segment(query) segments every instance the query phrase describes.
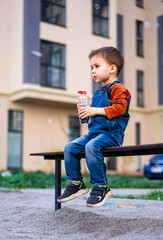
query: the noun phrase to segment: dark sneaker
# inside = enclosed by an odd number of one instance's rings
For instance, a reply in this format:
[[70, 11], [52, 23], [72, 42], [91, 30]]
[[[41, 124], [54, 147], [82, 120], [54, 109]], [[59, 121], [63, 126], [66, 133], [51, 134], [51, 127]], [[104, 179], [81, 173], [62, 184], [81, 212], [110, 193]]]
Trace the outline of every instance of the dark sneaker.
[[96, 185], [96, 186], [93, 187], [89, 197], [87, 200], [87, 206], [90, 207], [99, 207], [105, 204], [105, 203], [108, 199], [108, 198], [112, 197], [112, 193], [109, 187], [108, 186], [106, 187], [101, 187]]
[[73, 199], [79, 196], [86, 194], [89, 190], [90, 189], [87, 189], [82, 180], [79, 185], [74, 185], [76, 184], [71, 183], [67, 186], [65, 190], [61, 196], [57, 198], [57, 202], [65, 202]]

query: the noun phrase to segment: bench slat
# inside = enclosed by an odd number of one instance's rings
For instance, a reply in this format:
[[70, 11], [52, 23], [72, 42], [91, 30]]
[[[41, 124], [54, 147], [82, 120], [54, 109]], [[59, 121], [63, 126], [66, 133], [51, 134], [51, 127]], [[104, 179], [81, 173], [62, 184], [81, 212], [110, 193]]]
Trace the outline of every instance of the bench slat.
[[[104, 157], [115, 156], [130, 156], [143, 155], [162, 154], [163, 154], [163, 143], [159, 143], [157, 144], [151, 144], [127, 146], [115, 147], [105, 148], [102, 150], [100, 151], [103, 153]], [[50, 152], [34, 153], [30, 153], [31, 156], [44, 156], [44, 159], [52, 159], [54, 160], [59, 157], [60, 159], [64, 159], [64, 152], [62, 151], [59, 151], [55, 152]], [[85, 151], [82, 151], [81, 156], [81, 157], [85, 157]]]

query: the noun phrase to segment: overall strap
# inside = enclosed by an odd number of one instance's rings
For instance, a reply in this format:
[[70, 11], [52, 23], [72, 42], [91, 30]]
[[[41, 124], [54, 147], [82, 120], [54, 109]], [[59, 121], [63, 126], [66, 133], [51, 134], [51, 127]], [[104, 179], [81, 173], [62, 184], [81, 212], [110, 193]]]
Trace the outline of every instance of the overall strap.
[[[112, 86], [117, 83], [118, 83], [122, 84], [118, 81], [119, 80], [115, 81], [106, 86], [104, 86], [100, 89], [98, 90], [101, 91], [107, 91], [107, 96], [110, 101], [111, 99], [111, 86]], [[127, 107], [125, 112], [123, 116], [121, 117], [127, 117], [128, 119], [129, 115], [129, 112], [128, 114], [130, 103], [131, 97], [129, 97], [129, 99], [127, 101]]]
[[112, 86], [117, 83], [121, 83], [117, 80], [113, 82], [106, 86], [101, 87], [99, 90], [100, 91], [107, 91], [108, 100], [109, 98], [111, 101], [111, 88], [110, 90], [111, 86]]

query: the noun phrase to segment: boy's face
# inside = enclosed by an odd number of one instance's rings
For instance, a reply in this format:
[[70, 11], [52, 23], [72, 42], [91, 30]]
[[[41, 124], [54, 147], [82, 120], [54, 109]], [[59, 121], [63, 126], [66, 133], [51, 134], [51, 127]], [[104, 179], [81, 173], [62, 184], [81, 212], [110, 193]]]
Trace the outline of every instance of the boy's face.
[[104, 58], [94, 55], [90, 60], [90, 64], [92, 71], [92, 76], [93, 78], [97, 83], [102, 82], [106, 85], [107, 84], [108, 84], [116, 79], [116, 75], [117, 69], [115, 65], [110, 65]]

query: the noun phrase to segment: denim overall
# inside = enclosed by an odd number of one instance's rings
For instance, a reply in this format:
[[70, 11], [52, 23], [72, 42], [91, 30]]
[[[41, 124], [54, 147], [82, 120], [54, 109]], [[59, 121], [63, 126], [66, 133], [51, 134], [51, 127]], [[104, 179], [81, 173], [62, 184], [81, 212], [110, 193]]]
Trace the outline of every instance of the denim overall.
[[[126, 117], [118, 117], [110, 120], [105, 116], [101, 115], [91, 116], [91, 121], [88, 126], [89, 132], [88, 134], [80, 137], [66, 144], [64, 152], [65, 167], [67, 176], [67, 179], [72, 180], [80, 180], [83, 178], [81, 174], [80, 157], [79, 155], [82, 150], [85, 149], [85, 155], [87, 164], [90, 174], [90, 183], [102, 185], [107, 184], [106, 169], [106, 165], [104, 161], [104, 158], [100, 150], [107, 147], [113, 147], [122, 145], [124, 136], [124, 132], [126, 128], [129, 119], [129, 115]], [[103, 87], [94, 93], [92, 100], [92, 107], [104, 108], [111, 105], [108, 100], [107, 92], [110, 87], [114, 84], [118, 82], [118, 81], [112, 83], [107, 86]]]

